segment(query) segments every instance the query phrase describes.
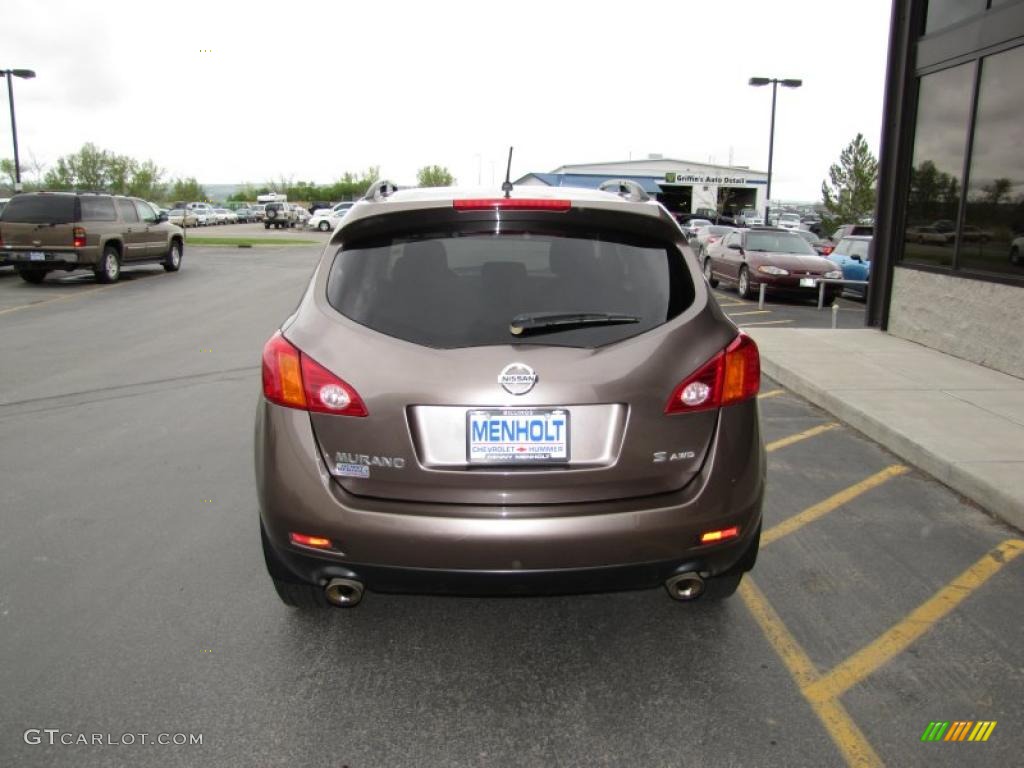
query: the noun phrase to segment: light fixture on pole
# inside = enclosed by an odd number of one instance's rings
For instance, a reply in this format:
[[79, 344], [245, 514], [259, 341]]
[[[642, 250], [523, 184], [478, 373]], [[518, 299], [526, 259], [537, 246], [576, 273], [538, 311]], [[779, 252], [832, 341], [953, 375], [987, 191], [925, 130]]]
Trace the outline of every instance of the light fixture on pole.
[[18, 77], [24, 79], [31, 79], [35, 77], [35, 71], [26, 69], [5, 69], [0, 71], [7, 79], [9, 97], [11, 124], [14, 153], [14, 173], [15, 179], [14, 190], [16, 193], [21, 192], [22, 188], [20, 173], [20, 167], [17, 138], [14, 103], [13, 92], [13, 78]]
[[772, 100], [767, 178], [767, 183], [765, 217], [765, 225], [769, 225], [773, 157], [776, 102], [777, 87], [780, 83], [785, 88], [797, 88], [802, 86], [802, 79], [784, 79], [757, 77], [749, 78], [749, 86], [759, 87], [772, 84]]

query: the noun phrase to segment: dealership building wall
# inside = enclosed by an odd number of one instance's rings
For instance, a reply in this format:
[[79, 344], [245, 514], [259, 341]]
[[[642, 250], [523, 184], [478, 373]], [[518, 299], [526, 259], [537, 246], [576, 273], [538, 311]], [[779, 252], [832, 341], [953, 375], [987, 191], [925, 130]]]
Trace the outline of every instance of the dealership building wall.
[[700, 163], [651, 155], [647, 159], [564, 165], [548, 173], [529, 173], [517, 180], [515, 185], [579, 186], [595, 188], [605, 181], [616, 179], [627, 179], [635, 181], [673, 212], [690, 213], [702, 208], [718, 210], [723, 213], [737, 212], [749, 206], [763, 214], [766, 202], [767, 174], [744, 167]]
[[920, 0], [894, 0], [883, 129], [873, 273], [868, 320], [893, 334], [1018, 377], [1024, 377], [1024, 351], [1020, 327], [1024, 318], [1024, 135], [1024, 0], [965, 0], [957, 3]]

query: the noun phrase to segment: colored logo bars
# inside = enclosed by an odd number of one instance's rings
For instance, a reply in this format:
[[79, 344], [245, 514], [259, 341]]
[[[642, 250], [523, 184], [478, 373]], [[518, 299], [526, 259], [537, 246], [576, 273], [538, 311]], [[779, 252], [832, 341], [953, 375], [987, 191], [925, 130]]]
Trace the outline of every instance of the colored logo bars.
[[996, 725], [997, 721], [931, 721], [921, 736], [921, 742], [954, 741], [958, 742], [967, 741], [983, 742], [988, 740]]

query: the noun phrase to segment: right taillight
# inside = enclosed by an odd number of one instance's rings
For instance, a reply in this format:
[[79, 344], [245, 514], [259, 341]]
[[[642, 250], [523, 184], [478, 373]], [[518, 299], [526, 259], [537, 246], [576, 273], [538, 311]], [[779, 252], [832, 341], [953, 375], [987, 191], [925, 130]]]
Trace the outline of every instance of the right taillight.
[[264, 396], [270, 401], [279, 405], [313, 412], [360, 417], [369, 415], [365, 405], [355, 389], [294, 346], [278, 332], [265, 345], [262, 358], [262, 375]]
[[82, 248], [86, 246], [86, 231], [84, 227], [73, 227], [73, 247], [78, 248]]
[[760, 367], [759, 354], [755, 342], [744, 333], [740, 333], [725, 349], [718, 353], [676, 387], [665, 409], [665, 414], [690, 413], [734, 404], [753, 398], [758, 393], [760, 385]]

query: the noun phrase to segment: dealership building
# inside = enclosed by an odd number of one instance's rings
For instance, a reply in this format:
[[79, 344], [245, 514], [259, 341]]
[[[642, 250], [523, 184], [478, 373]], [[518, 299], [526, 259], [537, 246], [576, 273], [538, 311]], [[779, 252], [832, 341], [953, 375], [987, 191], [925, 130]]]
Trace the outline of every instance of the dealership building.
[[1024, 377], [1024, 345], [1021, 341], [1024, 301], [1024, 0], [894, 0], [881, 145], [879, 191], [868, 315], [868, 324], [942, 351], [1020, 377]]
[[603, 182], [614, 179], [625, 179], [637, 182], [651, 195], [673, 212], [690, 213], [699, 209], [714, 209], [726, 214], [752, 208], [763, 212], [766, 202], [767, 174], [744, 167], [718, 165], [665, 158], [660, 155], [650, 155], [647, 159], [564, 165], [548, 173], [529, 173], [515, 181], [516, 185], [570, 186], [575, 187], [596, 188]]

